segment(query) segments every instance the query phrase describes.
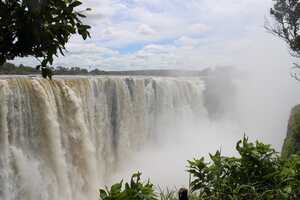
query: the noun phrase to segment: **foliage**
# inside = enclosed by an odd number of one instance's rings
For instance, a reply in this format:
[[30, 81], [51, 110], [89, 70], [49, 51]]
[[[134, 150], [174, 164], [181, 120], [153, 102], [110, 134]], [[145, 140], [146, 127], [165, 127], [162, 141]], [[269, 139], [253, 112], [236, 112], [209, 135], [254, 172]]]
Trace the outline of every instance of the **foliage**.
[[[159, 199], [162, 200], [179, 200], [178, 195], [178, 191], [176, 189], [172, 190], [168, 189], [168, 188], [164, 190], [160, 188], [159, 189], [158, 193], [159, 195]], [[195, 193], [190, 193], [189, 196], [189, 200], [200, 200], [197, 194]]]
[[123, 180], [119, 183], [117, 183], [111, 186], [110, 191], [107, 187], [104, 191], [104, 189], [100, 189], [100, 200], [130, 200], [128, 199], [137, 200], [157, 200], [157, 197], [154, 191], [154, 187], [153, 184], [151, 184], [149, 180], [145, 183], [141, 182], [140, 178], [141, 174], [140, 172], [139, 172], [132, 175], [130, 183], [125, 183], [125, 185], [123, 188]]
[[[299, 33], [300, 27], [300, 0], [273, 0], [274, 4], [270, 11], [271, 16], [274, 20], [274, 24], [270, 24], [270, 23], [266, 25], [266, 29], [286, 42], [290, 50], [291, 55], [295, 57], [300, 57], [300, 31]], [[294, 62], [294, 69], [297, 69], [291, 73], [291, 76], [297, 80], [300, 81], [299, 73], [300, 65]]]
[[48, 79], [52, 80], [53, 72], [51, 68], [46, 67], [42, 67], [42, 77], [46, 79], [46, 78], [50, 78]]
[[42, 58], [41, 64], [38, 67], [46, 68], [47, 64], [52, 64], [54, 55], [57, 56], [59, 52], [64, 55], [65, 46], [71, 35], [77, 33], [82, 36], [83, 40], [90, 36], [89, 31], [90, 27], [82, 22], [82, 18], [87, 17], [80, 11], [76, 11], [76, 8], [82, 4], [80, 1], [76, 0], [0, 0], [0, 66], [7, 60], [11, 60], [17, 57], [33, 56], [37, 58]]
[[298, 154], [292, 154], [289, 159], [287, 159], [283, 162], [281, 171], [280, 172], [279, 176], [281, 180], [280, 185], [282, 188], [283, 194], [284, 194], [286, 198], [284, 199], [299, 199], [300, 195], [300, 155]]
[[300, 191], [300, 155], [295, 155], [287, 160], [281, 159], [277, 153], [268, 145], [258, 142], [254, 143], [248, 142], [248, 140], [245, 136], [244, 139], [239, 141], [236, 146], [236, 148], [240, 156], [239, 158], [233, 157], [223, 157], [218, 150], [213, 156], [210, 153], [211, 163], [205, 162], [204, 158], [189, 161], [188, 171], [193, 177], [191, 184], [192, 191], [198, 191], [200, 199], [217, 199], [215, 200], [237, 199], [300, 199], [299, 189]]
[[288, 125], [287, 136], [285, 139], [282, 149], [282, 154], [281, 154], [283, 158], [286, 158], [293, 154], [298, 153], [300, 153], [300, 105], [298, 105], [294, 107], [291, 112], [289, 121]]
[[168, 188], [167, 187], [164, 191], [163, 189], [159, 187], [159, 193], [158, 191], [160, 199], [161, 200], [178, 200], [178, 198], [177, 191], [175, 190], [171, 190]]
[[298, 0], [273, 0], [274, 2], [273, 8], [271, 8], [270, 13], [274, 20], [275, 20], [275, 24], [272, 26], [267, 26], [267, 29], [284, 40], [289, 46], [292, 51], [291, 53], [295, 56], [299, 57], [300, 55], [300, 39], [299, 30], [300, 26], [299, 22], [300, 16], [300, 1]]

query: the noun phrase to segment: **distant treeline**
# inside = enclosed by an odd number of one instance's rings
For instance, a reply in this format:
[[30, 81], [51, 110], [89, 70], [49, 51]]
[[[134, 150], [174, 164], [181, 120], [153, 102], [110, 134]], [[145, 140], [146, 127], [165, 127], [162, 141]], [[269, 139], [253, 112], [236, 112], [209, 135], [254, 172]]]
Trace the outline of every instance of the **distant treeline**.
[[[58, 67], [52, 68], [54, 75], [104, 75], [131, 76], [169, 76], [173, 77], [180, 76], [198, 76], [215, 78], [219, 79], [223, 79], [225, 77], [230, 77], [237, 72], [234, 68], [228, 67], [222, 67], [213, 69], [209, 68], [206, 68], [202, 70], [188, 70], [166, 69], [140, 70], [116, 71], [106, 71], [97, 69], [89, 70], [84, 68], [76, 67], [69, 67], [71, 68], [60, 66], [56, 66]], [[37, 74], [42, 73], [34, 67], [29, 66], [25, 66], [21, 64], [18, 66], [14, 64], [10, 63], [4, 63], [0, 68], [0, 74], [5, 75], [22, 75]]]
[[[1, 66], [0, 67], [0, 74], [4, 75], [23, 75], [36, 74], [40, 74], [40, 71], [35, 68], [36, 67], [25, 66], [22, 64], [21, 64], [18, 66], [14, 64], [10, 63], [5, 63]], [[107, 72], [96, 69], [88, 71], [88, 70], [83, 68], [77, 67], [73, 67], [69, 68], [60, 66], [53, 68], [54, 75], [100, 75], [107, 74]]]
[[7, 74], [20, 75], [35, 74], [40, 73], [39, 71], [34, 68], [27, 66], [22, 65], [17, 66], [11, 63], [4, 63], [0, 68], [0, 74]]
[[[68, 68], [66, 67], [58, 66], [54, 68], [52, 68], [54, 76], [55, 75], [126, 75], [145, 76], [149, 75], [150, 76], [194, 76], [207, 75], [210, 70], [208, 69], [200, 71], [178, 70], [140, 70], [118, 71], [105, 71], [97, 69], [89, 70], [88, 70], [84, 68], [76, 67], [72, 67]], [[34, 67], [28, 66], [23, 66], [25, 65], [21, 64], [18, 66], [14, 64], [10, 63], [4, 63], [0, 68], [0, 74], [11, 75], [23, 75], [36, 74], [40, 74], [40, 71], [38, 70]]]

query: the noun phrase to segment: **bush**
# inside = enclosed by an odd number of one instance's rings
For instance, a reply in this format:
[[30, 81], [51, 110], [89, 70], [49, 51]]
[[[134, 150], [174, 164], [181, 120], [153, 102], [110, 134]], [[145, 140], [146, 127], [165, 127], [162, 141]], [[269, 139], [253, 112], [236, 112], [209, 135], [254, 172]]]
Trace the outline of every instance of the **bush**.
[[277, 153], [268, 145], [258, 142], [254, 144], [248, 141], [248, 140], [245, 136], [244, 139], [239, 141], [236, 146], [236, 148], [240, 156], [239, 158], [233, 157], [225, 157], [218, 151], [213, 155], [209, 154], [212, 161], [211, 163], [204, 162], [204, 158], [189, 161], [188, 172], [192, 175], [191, 190], [199, 192], [199, 199], [214, 199], [218, 200], [235, 199], [281, 199], [300, 199], [300, 188], [300, 155], [295, 155], [287, 160], [281, 159]]
[[157, 200], [157, 197], [154, 191], [154, 187], [153, 184], [151, 184], [149, 180], [145, 183], [141, 182], [140, 179], [141, 173], [139, 172], [132, 175], [130, 183], [125, 183], [125, 187], [123, 187], [123, 180], [119, 183], [117, 183], [111, 186], [110, 191], [107, 187], [104, 191], [104, 189], [100, 189], [100, 199], [103, 200]]

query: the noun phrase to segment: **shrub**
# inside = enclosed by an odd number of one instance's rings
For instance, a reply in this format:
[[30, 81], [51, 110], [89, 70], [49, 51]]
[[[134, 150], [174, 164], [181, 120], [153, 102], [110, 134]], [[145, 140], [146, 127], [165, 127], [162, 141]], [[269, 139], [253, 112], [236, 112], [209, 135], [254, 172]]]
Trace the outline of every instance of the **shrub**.
[[233, 199], [281, 199], [300, 199], [300, 173], [300, 155], [295, 155], [287, 160], [281, 159], [278, 154], [270, 146], [257, 141], [255, 144], [247, 141], [249, 140], [245, 137], [237, 143], [236, 148], [240, 156], [239, 158], [233, 157], [223, 157], [218, 150], [213, 156], [210, 153], [211, 163], [205, 162], [204, 158], [188, 161], [189, 165], [187, 171], [192, 175], [191, 190], [199, 192], [199, 199], [216, 199], [220, 200]]
[[139, 172], [132, 175], [130, 183], [125, 183], [124, 188], [123, 185], [123, 179], [122, 181], [111, 186], [110, 191], [107, 187], [104, 191], [104, 189], [100, 189], [100, 199], [103, 200], [157, 200], [157, 197], [154, 191], [154, 187], [152, 183], [151, 184], [149, 180], [145, 183], [141, 182], [140, 179], [141, 173]]

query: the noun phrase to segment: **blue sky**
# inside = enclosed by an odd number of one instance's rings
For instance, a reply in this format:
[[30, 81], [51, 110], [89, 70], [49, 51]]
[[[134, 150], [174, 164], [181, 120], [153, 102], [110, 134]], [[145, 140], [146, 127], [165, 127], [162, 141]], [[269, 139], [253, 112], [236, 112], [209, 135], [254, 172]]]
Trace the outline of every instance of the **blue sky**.
[[[88, 14], [86, 22], [92, 26], [91, 34], [92, 38], [84, 41], [78, 36], [72, 37], [67, 47], [68, 51], [65, 57], [61, 56], [55, 59], [54, 65], [89, 67], [107, 70], [150, 69], [182, 68], [189, 69], [201, 69], [205, 67], [224, 66], [246, 66], [267, 64], [272, 65], [285, 65], [291, 61], [284, 43], [270, 34], [263, 28], [265, 21], [269, 16], [269, 10], [272, 4], [272, 0], [166, 0], [84, 0], [83, 7], [93, 8]], [[36, 64], [36, 60], [29, 58], [15, 60], [15, 63]], [[278, 55], [281, 55], [279, 60]]]

